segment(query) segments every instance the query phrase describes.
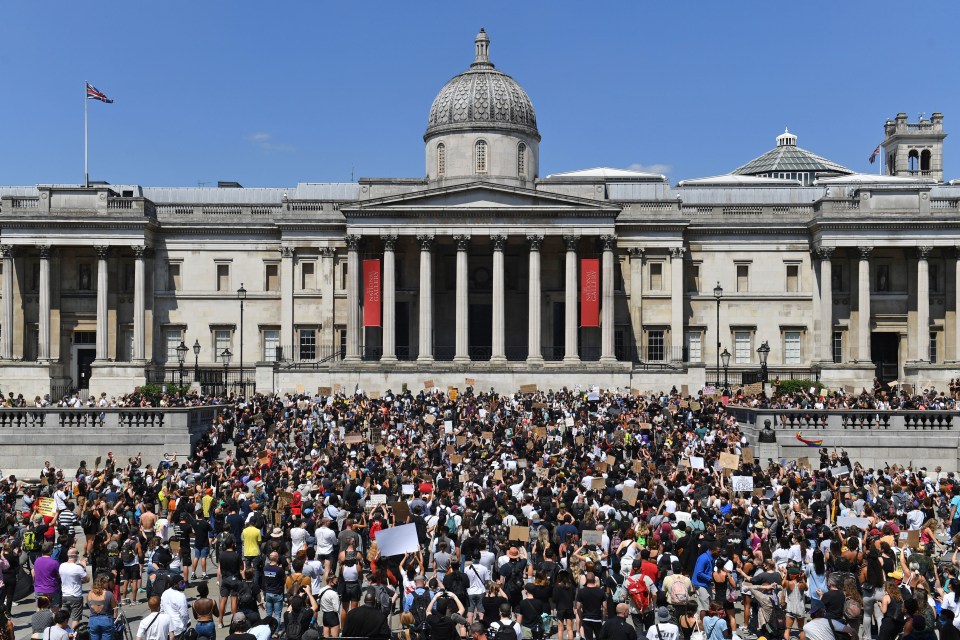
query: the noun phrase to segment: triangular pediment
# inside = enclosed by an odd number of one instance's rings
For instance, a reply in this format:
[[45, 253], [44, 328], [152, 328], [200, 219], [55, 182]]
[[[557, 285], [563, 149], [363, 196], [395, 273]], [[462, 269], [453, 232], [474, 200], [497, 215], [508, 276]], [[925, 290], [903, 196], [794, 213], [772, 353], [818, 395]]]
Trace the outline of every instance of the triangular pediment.
[[551, 211], [557, 210], [616, 213], [620, 208], [607, 202], [523, 188], [484, 182], [476, 182], [429, 189], [417, 192], [368, 200], [341, 207], [341, 211], [347, 214], [351, 212], [362, 213], [366, 212], [452, 210], [460, 211], [481, 210]]

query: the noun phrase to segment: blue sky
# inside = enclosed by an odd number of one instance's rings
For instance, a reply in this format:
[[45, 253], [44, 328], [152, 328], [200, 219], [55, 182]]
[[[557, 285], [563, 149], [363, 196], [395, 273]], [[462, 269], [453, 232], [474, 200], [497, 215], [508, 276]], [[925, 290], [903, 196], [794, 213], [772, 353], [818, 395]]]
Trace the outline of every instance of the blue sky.
[[542, 134], [540, 175], [596, 166], [654, 168], [676, 180], [725, 173], [768, 150], [785, 125], [799, 136], [798, 145], [859, 171], [875, 171], [866, 158], [882, 138], [883, 122], [903, 110], [913, 122], [921, 112], [943, 111], [948, 134], [944, 152], [947, 179], [960, 177], [960, 85], [958, 81], [960, 2], [682, 2], [267, 2], [171, 1], [157, 2], [10, 2], [0, 8], [4, 24], [0, 53], [7, 94], [0, 108], [3, 136], [0, 171], [1, 184], [75, 183], [83, 179], [83, 80], [88, 80], [117, 102], [90, 104], [90, 178], [112, 182], [188, 186], [234, 179], [246, 186], [291, 186], [300, 181], [346, 181], [355, 176], [417, 177], [424, 175], [423, 136], [429, 106], [442, 85], [472, 61], [474, 36], [482, 25], [490, 35], [492, 62], [519, 81], [533, 100]]

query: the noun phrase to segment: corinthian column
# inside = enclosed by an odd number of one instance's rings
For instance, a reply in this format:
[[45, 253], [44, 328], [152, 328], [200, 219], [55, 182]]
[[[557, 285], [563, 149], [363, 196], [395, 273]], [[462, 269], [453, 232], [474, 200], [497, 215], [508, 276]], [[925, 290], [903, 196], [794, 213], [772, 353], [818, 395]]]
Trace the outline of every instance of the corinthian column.
[[566, 247], [565, 274], [565, 317], [564, 321], [565, 337], [564, 362], [572, 364], [580, 363], [578, 351], [578, 320], [577, 315], [578, 303], [577, 296], [578, 292], [577, 279], [577, 249], [580, 239], [577, 235], [563, 237]]
[[541, 348], [541, 299], [540, 250], [543, 240], [543, 235], [528, 235], [527, 239], [530, 246], [529, 260], [528, 309], [528, 353], [527, 362], [533, 364], [543, 363]]
[[858, 362], [865, 363], [871, 362], [870, 324], [871, 305], [870, 294], [870, 257], [873, 247], [859, 247], [860, 254], [858, 274], [858, 349], [857, 358]]
[[136, 362], [143, 361], [145, 357], [145, 261], [146, 246], [132, 246], [135, 257], [134, 292], [133, 352], [132, 359]]
[[[51, 360], [51, 298], [50, 261], [52, 250], [49, 245], [39, 245], [38, 249], [40, 254], [39, 311], [38, 328], [39, 332], [38, 345], [38, 360], [43, 361]], [[98, 290], [98, 317], [97, 356], [99, 360], [100, 337], [99, 333], [100, 321], [100, 294]], [[106, 278], [107, 270], [103, 265], [103, 277]], [[106, 295], [104, 291], [104, 310], [106, 309]], [[104, 326], [106, 326], [106, 313], [104, 312]], [[105, 259], [100, 262], [105, 263]]]
[[504, 250], [508, 237], [504, 235], [492, 235], [491, 240], [493, 248], [492, 316], [492, 337], [491, 362], [500, 363], [506, 362], [505, 345], [504, 287]]
[[614, 345], [614, 249], [617, 238], [613, 235], [605, 235], [600, 237], [603, 246], [602, 261], [602, 278], [601, 333], [601, 362], [611, 363], [616, 361]]
[[930, 341], [929, 337], [930, 331], [929, 264], [927, 259], [933, 247], [927, 246], [917, 247], [918, 257], [917, 305], [916, 350], [916, 360], [928, 362], [930, 358], [929, 349]]
[[832, 266], [831, 258], [834, 251], [834, 247], [818, 247], [817, 252], [820, 269], [820, 331], [818, 343], [818, 360], [822, 362], [832, 362], [832, 341], [833, 325]]
[[432, 286], [432, 255], [431, 251], [435, 236], [429, 235], [421, 235], [416, 237], [420, 244], [420, 283], [419, 306], [419, 329], [418, 362], [428, 363], [433, 361]]
[[381, 361], [391, 362], [397, 360], [396, 353], [396, 315], [395, 292], [396, 285], [395, 280], [395, 247], [397, 239], [397, 235], [385, 235], [380, 237], [384, 245], [383, 274], [383, 305], [382, 350]]
[[468, 252], [470, 241], [470, 235], [458, 235], [453, 238], [457, 246], [456, 269], [455, 327], [455, 353], [454, 360], [460, 362], [470, 362], [468, 316], [469, 304], [468, 281]]
[[0, 358], [7, 360], [13, 359], [14, 317], [14, 292], [15, 270], [14, 249], [13, 245], [0, 245], [0, 253], [3, 259], [2, 310], [2, 316], [0, 316], [0, 329], [2, 329], [2, 339], [0, 339]]
[[347, 235], [346, 240], [348, 249], [347, 278], [347, 333], [345, 361], [360, 361], [359, 341], [360, 323], [359, 276], [359, 245], [362, 237], [358, 235]]

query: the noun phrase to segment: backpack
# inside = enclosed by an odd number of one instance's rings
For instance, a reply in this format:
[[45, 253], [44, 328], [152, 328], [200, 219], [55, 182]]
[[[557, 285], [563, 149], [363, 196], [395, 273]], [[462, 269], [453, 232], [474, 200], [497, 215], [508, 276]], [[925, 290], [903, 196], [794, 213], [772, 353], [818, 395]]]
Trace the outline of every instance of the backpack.
[[488, 636], [490, 640], [516, 640], [517, 637], [515, 629], [513, 625], [506, 625], [498, 620], [491, 624], [488, 630], [492, 633]]
[[464, 574], [458, 571], [445, 576], [443, 585], [445, 589], [459, 598], [461, 602], [468, 601], [467, 590], [469, 586], [469, 578]]
[[456, 519], [454, 515], [451, 513], [449, 513], [445, 525], [447, 530], [450, 535], [456, 535], [458, 531], [458, 527]]
[[688, 598], [688, 591], [683, 581], [676, 579], [671, 586], [671, 597], [674, 603], [681, 605], [685, 605]]
[[642, 574], [636, 574], [626, 579], [627, 587], [629, 593], [637, 609], [642, 612], [650, 609], [650, 592]]
[[289, 640], [299, 640], [308, 629], [312, 616], [311, 610], [306, 609], [302, 609], [296, 617], [292, 612], [287, 614], [286, 625], [285, 623], [286, 638]]
[[179, 580], [181, 576], [177, 573], [172, 573], [168, 571], [161, 570], [156, 573], [156, 577], [153, 583], [151, 594], [151, 596], [161, 596], [169, 588], [173, 585], [175, 580]]
[[135, 559], [134, 544], [136, 543], [132, 540], [127, 540], [123, 545], [120, 555], [121, 562], [125, 565], [131, 565]]
[[613, 602], [617, 604], [627, 602], [629, 592], [627, 588], [626, 579], [621, 576], [621, 582], [616, 583], [617, 578], [617, 574], [613, 574], [612, 578], [617, 585], [613, 593], [612, 598]]
[[38, 550], [38, 547], [36, 539], [36, 533], [31, 529], [25, 532], [23, 536], [23, 549], [28, 552], [33, 552]]
[[428, 609], [431, 599], [430, 592], [424, 588], [422, 591], [414, 591], [410, 610], [413, 614], [416, 626], [419, 628], [426, 628], [426, 620], [429, 613]]
[[504, 589], [511, 598], [522, 595], [524, 584], [523, 570], [525, 569], [525, 562], [522, 560], [515, 562], [508, 562], [505, 566], [511, 568], [504, 582]]
[[385, 585], [377, 584], [375, 587], [375, 595], [377, 604], [381, 612], [385, 615], [389, 617], [392, 609], [392, 601], [393, 591]]

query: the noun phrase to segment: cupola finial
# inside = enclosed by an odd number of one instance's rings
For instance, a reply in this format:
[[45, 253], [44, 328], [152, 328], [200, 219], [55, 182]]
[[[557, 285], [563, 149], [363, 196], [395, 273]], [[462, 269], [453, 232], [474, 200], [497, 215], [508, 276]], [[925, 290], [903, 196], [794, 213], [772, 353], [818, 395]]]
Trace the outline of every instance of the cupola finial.
[[489, 51], [490, 40], [484, 29], [485, 28], [481, 28], [475, 39], [475, 47], [476, 49], [475, 60], [471, 65], [472, 68], [493, 68], [494, 65], [490, 62]]

